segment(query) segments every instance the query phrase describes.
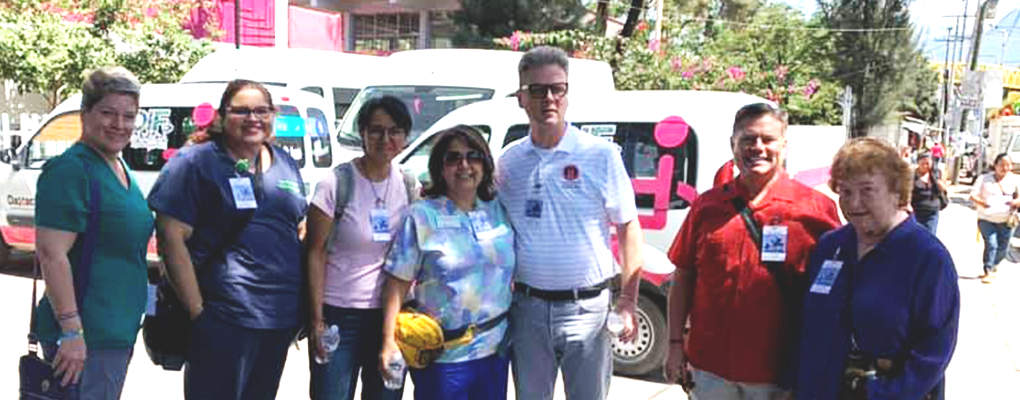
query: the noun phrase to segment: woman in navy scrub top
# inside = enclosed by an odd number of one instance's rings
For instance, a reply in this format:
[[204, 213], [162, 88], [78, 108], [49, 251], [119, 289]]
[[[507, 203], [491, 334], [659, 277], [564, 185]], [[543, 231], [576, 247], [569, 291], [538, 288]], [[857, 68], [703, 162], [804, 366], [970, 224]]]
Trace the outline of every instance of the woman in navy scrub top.
[[259, 83], [236, 79], [228, 85], [218, 108], [218, 119], [206, 134], [193, 135], [190, 144], [168, 162], [148, 197], [149, 205], [157, 214], [157, 234], [170, 281], [192, 318], [189, 358], [185, 373], [185, 399], [206, 399], [249, 400], [275, 398], [288, 349], [300, 325], [303, 268], [301, 262], [299, 233], [306, 209], [304, 187], [297, 164], [284, 150], [272, 144], [275, 110], [270, 93]]
[[[830, 186], [838, 195], [841, 210], [849, 224], [823, 235], [808, 262], [809, 291], [805, 293], [795, 387], [797, 400], [874, 399], [896, 399], [901, 400], [942, 399], [944, 395], [944, 374], [955, 349], [958, 328], [960, 299], [955, 267], [948, 251], [940, 241], [906, 212], [913, 184], [911, 169], [888, 143], [872, 138], [851, 140], [839, 150], [832, 165]], [[844, 383], [845, 372], [860, 373], [874, 371], [859, 379], [853, 389]]]

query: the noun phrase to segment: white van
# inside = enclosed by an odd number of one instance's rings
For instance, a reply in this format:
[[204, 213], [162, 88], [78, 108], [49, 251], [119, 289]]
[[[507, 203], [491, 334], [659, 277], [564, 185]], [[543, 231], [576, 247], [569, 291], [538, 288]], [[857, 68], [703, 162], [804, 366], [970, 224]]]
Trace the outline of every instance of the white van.
[[[0, 198], [4, 199], [0, 204], [0, 266], [4, 263], [11, 248], [29, 251], [34, 250], [34, 203], [37, 180], [44, 162], [62, 153], [79, 139], [81, 132], [80, 112], [81, 94], [65, 100], [47, 116], [42, 125], [19, 150], [9, 149], [0, 156]], [[195, 129], [194, 110], [200, 108], [217, 108], [226, 84], [147, 84], [142, 86], [139, 112], [131, 142], [122, 155], [143, 193], [147, 195], [158, 175], [159, 170]], [[278, 111], [275, 122], [276, 144], [287, 150], [299, 165], [309, 198], [315, 184], [328, 173], [333, 166], [353, 158], [354, 154], [340, 149], [324, 111], [330, 106], [319, 96], [297, 90], [268, 86]], [[155, 247], [150, 243], [150, 259], [155, 256]]]
[[385, 57], [319, 50], [245, 47], [240, 49], [222, 48], [204, 57], [181, 78], [180, 83], [225, 83], [235, 79], [247, 79], [260, 82], [267, 85], [294, 88], [317, 94], [326, 99], [333, 107], [323, 110], [332, 126], [337, 126], [357, 94], [367, 85], [374, 82], [374, 78], [387, 62]]
[[[627, 374], [641, 375], [660, 367], [666, 352], [666, 297], [673, 267], [666, 255], [695, 196], [713, 187], [716, 172], [733, 156], [729, 142], [736, 110], [748, 104], [768, 101], [748, 94], [699, 91], [621, 91], [593, 96], [571, 96], [566, 118], [571, 124], [585, 131], [612, 141], [619, 146], [625, 166], [634, 186], [645, 243], [643, 253], [645, 258], [638, 307], [638, 336], [633, 343], [614, 343], [615, 370]], [[527, 136], [530, 130], [527, 117], [514, 98], [482, 102], [457, 109], [436, 123], [397, 157], [400, 162], [424, 181], [428, 181], [427, 162], [438, 131], [460, 124], [476, 127], [484, 133], [495, 158], [514, 142]], [[830, 157], [809, 157], [805, 162], [789, 163], [805, 170], [824, 169]], [[799, 171], [790, 171], [791, 176], [800, 176]]]
[[[403, 100], [411, 112], [413, 123], [408, 139], [413, 140], [450, 112], [472, 103], [511, 96], [519, 89], [518, 64], [523, 53], [510, 51], [467, 49], [424, 49], [397, 52], [389, 56], [385, 72], [374, 77], [374, 82], [358, 94], [339, 128], [340, 142], [346, 146], [360, 148], [360, 140], [356, 118], [361, 105], [369, 99], [390, 94]], [[615, 86], [611, 68], [606, 62], [570, 58], [569, 63], [568, 83], [572, 97], [615, 91]]]

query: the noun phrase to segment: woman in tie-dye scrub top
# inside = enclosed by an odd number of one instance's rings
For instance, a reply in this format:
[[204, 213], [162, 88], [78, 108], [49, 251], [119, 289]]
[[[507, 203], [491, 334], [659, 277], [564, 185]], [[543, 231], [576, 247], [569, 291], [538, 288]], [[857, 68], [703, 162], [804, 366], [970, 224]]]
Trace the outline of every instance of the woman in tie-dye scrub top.
[[429, 162], [429, 173], [433, 184], [425, 191], [425, 199], [414, 203], [395, 238], [384, 268], [388, 275], [383, 294], [384, 322], [380, 369], [384, 369], [387, 361], [398, 349], [394, 336], [397, 313], [406, 294], [414, 281], [413, 292], [418, 311], [436, 318], [443, 327], [446, 342], [457, 339], [446, 334], [472, 324], [478, 326], [470, 344], [446, 350], [435, 362], [422, 369], [411, 369], [416, 399], [466, 399], [473, 400], [506, 399], [509, 359], [498, 354], [498, 348], [507, 330], [507, 312], [512, 304], [511, 282], [515, 266], [514, 235], [505, 211], [495, 197], [493, 181], [494, 163], [484, 140], [476, 130], [467, 126], [457, 126], [442, 133], [433, 148]]

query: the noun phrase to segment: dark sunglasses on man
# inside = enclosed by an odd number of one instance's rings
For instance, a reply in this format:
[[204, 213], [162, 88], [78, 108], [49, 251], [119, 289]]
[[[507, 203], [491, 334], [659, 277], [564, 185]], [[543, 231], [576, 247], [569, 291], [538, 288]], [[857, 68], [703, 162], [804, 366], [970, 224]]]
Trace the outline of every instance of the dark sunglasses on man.
[[568, 92], [568, 83], [555, 83], [551, 84], [533, 84], [523, 85], [520, 90], [525, 91], [534, 99], [545, 99], [548, 93], [552, 93], [553, 97], [557, 99], [561, 98]]
[[460, 164], [463, 160], [467, 160], [469, 164], [481, 164], [484, 160], [484, 155], [480, 152], [474, 150], [470, 150], [465, 153], [450, 151], [446, 152], [444, 159], [445, 166], [455, 166]]

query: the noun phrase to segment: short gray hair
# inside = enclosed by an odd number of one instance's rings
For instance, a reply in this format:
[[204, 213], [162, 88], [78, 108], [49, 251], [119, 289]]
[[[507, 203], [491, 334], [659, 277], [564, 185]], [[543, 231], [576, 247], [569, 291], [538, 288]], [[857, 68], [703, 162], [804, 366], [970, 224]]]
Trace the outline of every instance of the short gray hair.
[[81, 107], [84, 111], [89, 111], [98, 103], [109, 94], [124, 94], [133, 96], [137, 102], [139, 97], [141, 85], [135, 75], [125, 68], [118, 66], [106, 66], [91, 72], [83, 83]]
[[534, 68], [542, 67], [548, 65], [556, 65], [562, 68], [565, 73], [569, 73], [568, 68], [569, 63], [567, 54], [561, 49], [557, 47], [547, 46], [540, 46], [527, 51], [521, 58], [518, 67], [519, 77], [523, 77], [524, 73]]
[[782, 130], [784, 135], [788, 126], [788, 113], [782, 109], [769, 103], [762, 102], [745, 105], [736, 112], [734, 123], [732, 136], [735, 137], [754, 121], [766, 116], [770, 116], [781, 122], [782, 126]]

